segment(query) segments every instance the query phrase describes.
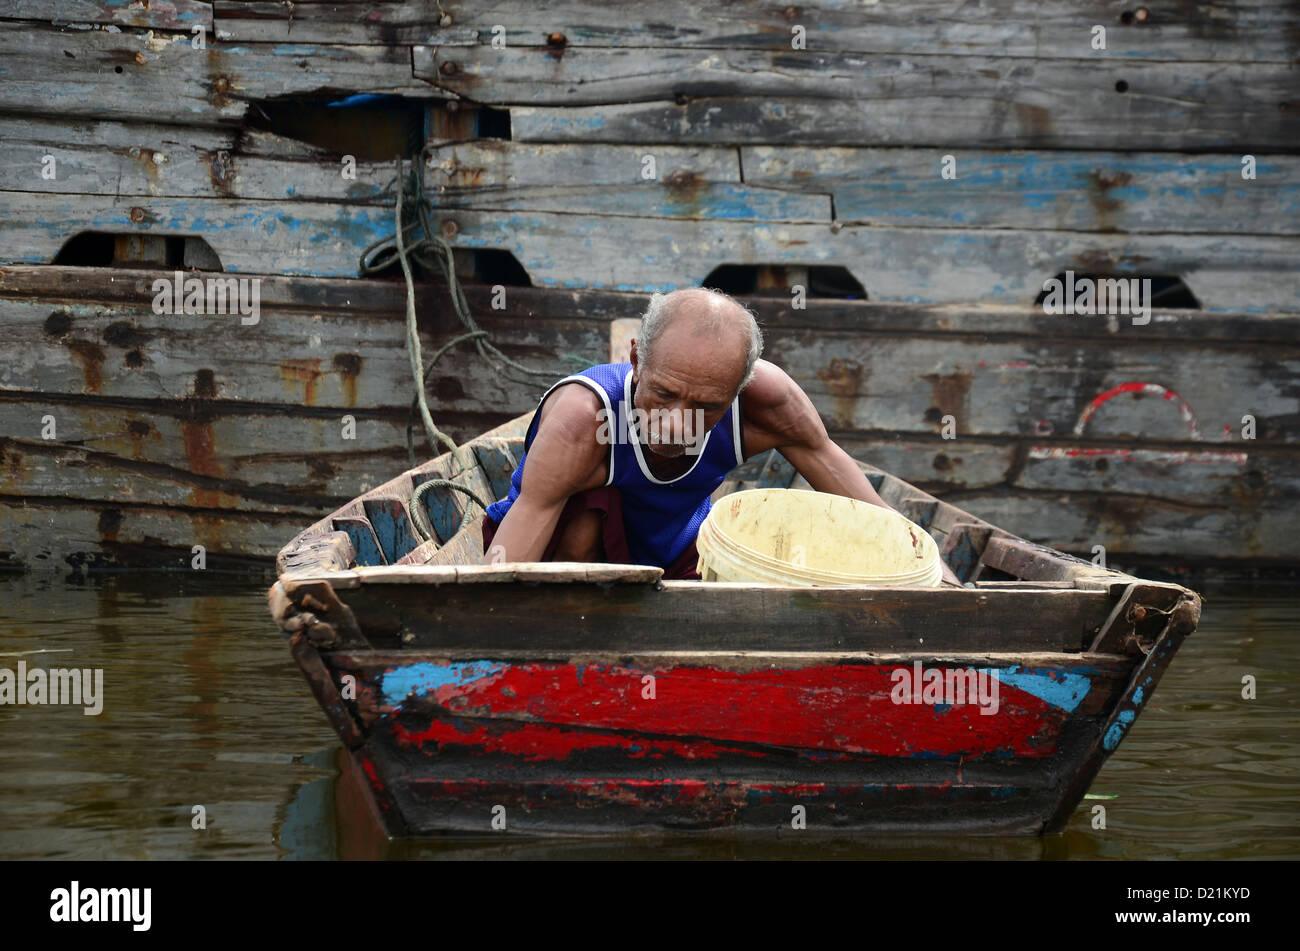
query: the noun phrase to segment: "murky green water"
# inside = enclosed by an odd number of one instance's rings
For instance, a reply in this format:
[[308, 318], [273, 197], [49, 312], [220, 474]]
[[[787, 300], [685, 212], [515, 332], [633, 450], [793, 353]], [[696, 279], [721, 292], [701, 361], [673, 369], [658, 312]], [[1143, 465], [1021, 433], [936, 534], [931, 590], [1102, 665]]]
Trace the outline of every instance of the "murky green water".
[[[103, 711], [96, 717], [69, 706], [0, 706], [0, 858], [713, 858], [740, 857], [909, 858], [1299, 858], [1300, 845], [1300, 602], [1282, 587], [1209, 588], [1201, 627], [1181, 650], [1146, 711], [1096, 781], [1091, 793], [1114, 798], [1084, 801], [1065, 835], [1041, 839], [952, 838], [758, 842], [491, 839], [428, 844], [390, 843], [366, 820], [338, 744], [266, 613], [261, 582], [166, 576], [120, 577], [79, 583], [32, 575], [0, 577], [0, 665], [104, 668]], [[1257, 699], [1242, 700], [1242, 677], [1257, 678]], [[1106, 829], [1093, 829], [1091, 808], [1106, 808]], [[196, 829], [195, 806], [202, 806], [207, 828]]]

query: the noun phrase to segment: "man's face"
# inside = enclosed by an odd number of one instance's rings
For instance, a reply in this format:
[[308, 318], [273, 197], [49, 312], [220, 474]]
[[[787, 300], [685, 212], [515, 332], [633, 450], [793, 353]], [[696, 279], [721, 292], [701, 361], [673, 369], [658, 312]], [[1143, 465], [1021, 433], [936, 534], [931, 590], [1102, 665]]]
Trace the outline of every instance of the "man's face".
[[743, 369], [743, 354], [738, 354], [736, 340], [695, 335], [674, 325], [667, 327], [656, 343], [651, 364], [640, 363], [635, 341], [632, 346], [635, 388], [634, 403], [646, 425], [641, 440], [649, 450], [662, 457], [678, 457], [688, 452], [698, 452], [704, 437], [726, 414], [737, 393]]

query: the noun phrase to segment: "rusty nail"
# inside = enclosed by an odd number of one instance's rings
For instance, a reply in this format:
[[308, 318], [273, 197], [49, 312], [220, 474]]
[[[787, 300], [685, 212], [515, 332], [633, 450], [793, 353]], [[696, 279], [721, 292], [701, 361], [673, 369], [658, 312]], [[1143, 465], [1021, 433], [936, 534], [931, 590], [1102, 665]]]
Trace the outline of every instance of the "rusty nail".
[[451, 25], [453, 21], [452, 16], [448, 13], [443, 13], [439, 21], [441, 27], [447, 27]]
[[155, 165], [162, 165], [166, 160], [166, 156], [161, 152], [155, 151], [152, 155], [152, 160]]
[[229, 81], [227, 77], [221, 76], [216, 81], [216, 88], [218, 92], [225, 93], [229, 88]]
[[567, 44], [567, 40], [564, 34], [559, 32], [553, 32], [549, 34], [547, 41], [550, 46], [564, 46]]
[[446, 61], [440, 65], [440, 71], [443, 75], [450, 76], [455, 74], [458, 68], [456, 63], [453, 61]]
[[1135, 19], [1139, 22], [1143, 22], [1147, 20], [1149, 16], [1149, 12], [1147, 8], [1143, 7], [1139, 7], [1135, 12]]
[[136, 51], [133, 57], [135, 63], [142, 66], [146, 64], [147, 60], [141, 51]]
[[145, 210], [139, 206], [131, 208], [129, 215], [131, 221], [137, 223], [143, 222], [146, 216]]
[[454, 239], [457, 235], [459, 231], [459, 226], [454, 220], [448, 219], [442, 223], [441, 230], [444, 236], [449, 240]]
[[1136, 621], [1141, 621], [1146, 617], [1147, 611], [1143, 606], [1139, 605], [1134, 608], [1133, 615]]
[[797, 9], [792, 6], [788, 6], [783, 10], [783, 15], [786, 19], [791, 20], [797, 16]]
[[140, 156], [140, 152], [139, 148], [135, 147], [131, 147], [129, 150], [129, 156], [133, 158], [137, 158]]
[[833, 221], [830, 226], [831, 231], [836, 234], [840, 233], [843, 227], [842, 222], [838, 221]]

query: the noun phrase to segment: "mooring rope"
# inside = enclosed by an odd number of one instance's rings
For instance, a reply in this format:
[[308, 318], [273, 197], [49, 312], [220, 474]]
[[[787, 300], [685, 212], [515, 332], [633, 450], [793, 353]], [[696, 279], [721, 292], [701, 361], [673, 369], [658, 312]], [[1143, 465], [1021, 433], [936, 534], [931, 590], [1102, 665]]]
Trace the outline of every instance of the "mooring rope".
[[[412, 414], [419, 413], [433, 455], [439, 455], [438, 441], [455, 451], [457, 444], [436, 426], [428, 406], [426, 386], [429, 374], [440, 357], [452, 347], [467, 340], [473, 340], [478, 353], [487, 361], [497, 375], [510, 382], [541, 387], [537, 379], [520, 379], [510, 374], [511, 370], [529, 377], [552, 380], [565, 374], [530, 368], [512, 359], [492, 343], [488, 334], [475, 321], [456, 272], [453, 246], [433, 227], [430, 202], [426, 198], [422, 169], [419, 164], [407, 176], [404, 159], [396, 159], [397, 173], [384, 190], [396, 189], [394, 233], [375, 242], [360, 254], [359, 271], [364, 276], [386, 270], [396, 262], [400, 264], [406, 285], [406, 322], [407, 342], [416, 388]], [[411, 262], [429, 272], [439, 269], [447, 283], [454, 311], [467, 332], [454, 339], [439, 350], [428, 367], [423, 369], [415, 310], [414, 280]], [[408, 420], [407, 436], [408, 458], [415, 465], [413, 419]], [[562, 357], [581, 369], [591, 362], [575, 354], [563, 353]], [[408, 190], [415, 207], [415, 220], [405, 224]], [[423, 234], [412, 235], [417, 229]]]
[[[420, 503], [425, 492], [433, 488], [442, 488], [456, 490], [466, 495], [485, 512], [488, 507], [477, 494], [470, 489], [445, 479], [438, 478], [429, 480], [419, 485], [412, 495], [410, 508], [417, 532], [421, 537], [421, 541], [427, 541], [437, 537], [428, 515], [427, 508]], [[469, 514], [468, 509], [463, 513], [461, 524], [456, 527], [458, 532]]]
[[[491, 342], [489, 334], [475, 322], [455, 269], [454, 251], [450, 243], [434, 229], [424, 189], [422, 170], [418, 162], [408, 180], [403, 159], [396, 158], [396, 175], [384, 190], [395, 189], [395, 232], [367, 247], [360, 256], [359, 269], [363, 276], [389, 269], [395, 261], [400, 264], [406, 287], [406, 343], [416, 388], [406, 430], [409, 467], [416, 467], [414, 421], [419, 414], [433, 455], [439, 455], [439, 441], [451, 452], [459, 448], [454, 440], [435, 425], [427, 399], [427, 379], [440, 358], [453, 347], [470, 340], [498, 376], [508, 381], [530, 386], [541, 386], [535, 379], [518, 379], [507, 372], [512, 370], [530, 377], [553, 379], [564, 374], [530, 368], [510, 358]], [[456, 315], [467, 331], [449, 341], [436, 351], [428, 366], [424, 368], [416, 314], [412, 261], [427, 271], [440, 270], [446, 280]], [[431, 488], [444, 487], [465, 493], [485, 511], [487, 506], [473, 491], [444, 479], [431, 479], [417, 487], [411, 498], [410, 509], [416, 531], [425, 542], [436, 537], [426, 508], [420, 503], [424, 493]], [[416, 220], [404, 225], [408, 187], [416, 209]], [[582, 368], [590, 362], [574, 354], [560, 355]], [[422, 231], [417, 238], [411, 232]]]

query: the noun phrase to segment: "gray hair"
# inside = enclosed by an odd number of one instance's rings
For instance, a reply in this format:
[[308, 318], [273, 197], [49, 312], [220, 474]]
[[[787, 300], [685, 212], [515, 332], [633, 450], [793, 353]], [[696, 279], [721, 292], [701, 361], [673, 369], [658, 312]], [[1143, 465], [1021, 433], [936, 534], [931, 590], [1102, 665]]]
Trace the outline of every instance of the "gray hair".
[[[657, 293], [651, 295], [646, 311], [642, 317], [637, 340], [639, 358], [643, 364], [649, 364], [653, 347], [670, 321], [671, 312], [665, 313], [665, 304], [673, 294], [689, 291], [702, 291], [712, 297], [719, 298], [732, 305], [746, 316], [748, 322], [749, 342], [744, 372], [740, 386], [741, 390], [753, 380], [756, 362], [762, 354], [763, 342], [762, 333], [752, 312], [738, 301], [722, 292], [703, 288], [685, 288], [668, 295]], [[715, 326], [718, 322], [713, 318]]]

